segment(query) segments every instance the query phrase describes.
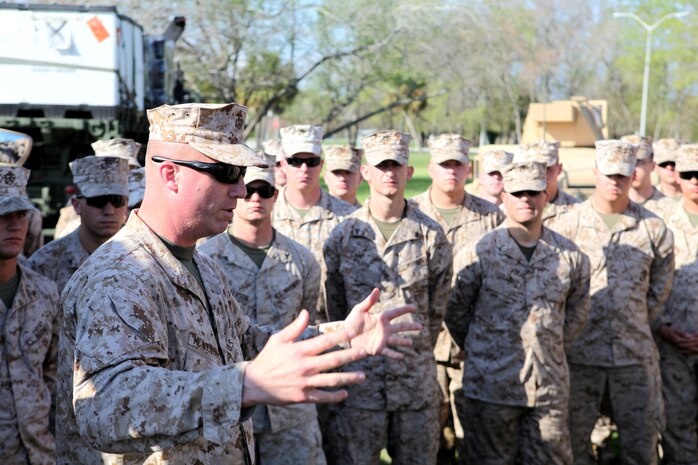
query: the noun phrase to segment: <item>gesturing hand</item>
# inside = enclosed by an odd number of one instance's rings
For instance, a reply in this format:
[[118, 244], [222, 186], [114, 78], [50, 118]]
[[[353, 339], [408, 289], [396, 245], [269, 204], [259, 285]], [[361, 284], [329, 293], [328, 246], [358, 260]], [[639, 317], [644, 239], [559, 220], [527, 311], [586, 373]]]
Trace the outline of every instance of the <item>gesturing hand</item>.
[[264, 403], [278, 405], [301, 402], [331, 403], [340, 401], [346, 398], [347, 390], [326, 391], [322, 388], [333, 388], [362, 382], [366, 378], [363, 372], [349, 372], [321, 373], [367, 357], [367, 351], [361, 346], [324, 353], [349, 340], [355, 333], [349, 328], [318, 336], [307, 340], [296, 342], [308, 325], [308, 312], [303, 310], [291, 324], [272, 336], [257, 357], [249, 363], [245, 371], [242, 399], [243, 407]]
[[366, 299], [355, 306], [345, 320], [345, 327], [353, 331], [355, 335], [350, 340], [351, 347], [362, 348], [370, 355], [384, 355], [394, 359], [400, 359], [405, 356], [392, 348], [401, 347], [408, 347], [412, 345], [412, 339], [399, 335], [401, 332], [421, 330], [422, 325], [416, 322], [391, 323], [396, 317], [416, 311], [414, 305], [405, 305], [393, 308], [380, 313], [370, 313], [371, 308], [378, 302], [380, 293], [378, 289], [374, 289]]

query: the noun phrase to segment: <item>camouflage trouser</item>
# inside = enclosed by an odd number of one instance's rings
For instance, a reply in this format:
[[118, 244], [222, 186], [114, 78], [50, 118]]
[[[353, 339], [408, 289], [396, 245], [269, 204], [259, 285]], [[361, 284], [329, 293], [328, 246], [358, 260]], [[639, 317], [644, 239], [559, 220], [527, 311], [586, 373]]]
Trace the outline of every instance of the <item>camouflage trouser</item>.
[[698, 410], [698, 354], [685, 355], [665, 341], [658, 341], [657, 345], [661, 356], [660, 363], [662, 378], [662, 383], [666, 412], [666, 428], [662, 436], [662, 445], [664, 452], [662, 464], [667, 465], [698, 465], [698, 426], [697, 422]]
[[[443, 401], [440, 406], [439, 418], [440, 422], [441, 440], [441, 448], [445, 446], [446, 441], [443, 435], [446, 426], [450, 424], [452, 419], [453, 428], [455, 435], [455, 448], [458, 452], [458, 459], [450, 455], [447, 463], [465, 464], [464, 460], [465, 454], [463, 442], [463, 429], [457, 412], [463, 410], [464, 397], [462, 389], [463, 369], [463, 363], [457, 368], [445, 363], [437, 363], [437, 379], [443, 395]], [[443, 453], [440, 449], [439, 456]]]
[[466, 460], [468, 464], [487, 465], [514, 465], [519, 455], [522, 465], [571, 465], [572, 459], [567, 423], [567, 402], [561, 401], [557, 406], [519, 407], [502, 405], [465, 398], [465, 409], [461, 413], [465, 436]]
[[322, 438], [318, 424], [316, 420], [312, 420], [289, 429], [273, 433], [269, 432], [254, 433], [257, 457], [257, 465], [293, 465], [297, 464], [320, 465], [326, 465], [325, 457], [322, 448]]
[[435, 406], [420, 410], [407, 410], [391, 412], [359, 409], [344, 406], [333, 420], [330, 435], [337, 436], [330, 441], [338, 444], [342, 439], [346, 442], [341, 457], [337, 454], [333, 457], [334, 463], [344, 465], [378, 465], [380, 461], [380, 453], [387, 441], [387, 449], [394, 465], [435, 465], [438, 446], [439, 429], [438, 420], [438, 407]]
[[578, 365], [570, 363], [570, 431], [574, 463], [578, 465], [595, 464], [591, 447], [590, 436], [596, 422], [600, 415], [600, 408], [606, 389], [611, 403], [611, 416], [618, 429], [623, 459], [623, 463], [629, 465], [648, 465], [657, 463], [657, 442], [659, 430], [658, 412], [661, 402], [660, 385], [655, 367], [650, 364], [619, 367], [601, 367]]

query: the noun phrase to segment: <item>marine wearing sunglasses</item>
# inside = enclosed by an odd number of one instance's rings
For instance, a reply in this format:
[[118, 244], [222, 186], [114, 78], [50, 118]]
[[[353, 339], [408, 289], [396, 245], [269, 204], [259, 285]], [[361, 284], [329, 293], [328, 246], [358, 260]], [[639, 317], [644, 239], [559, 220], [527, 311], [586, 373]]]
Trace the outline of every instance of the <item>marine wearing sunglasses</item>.
[[291, 166], [295, 168], [300, 168], [304, 164], [306, 164], [308, 168], [313, 168], [319, 166], [322, 160], [321, 157], [314, 157], [302, 158], [293, 156], [293, 157], [286, 158], [286, 162]]
[[246, 167], [222, 163], [209, 163], [198, 161], [190, 161], [171, 159], [153, 155], [152, 160], [157, 163], [160, 163], [168, 161], [178, 165], [187, 167], [196, 171], [203, 172], [209, 174], [218, 181], [225, 184], [236, 184], [241, 177], [245, 177]]
[[100, 209], [104, 208], [107, 204], [111, 204], [115, 208], [120, 208], [127, 204], [127, 197], [119, 195], [104, 195], [92, 197], [86, 197], [78, 194], [77, 199], [84, 199], [86, 204], [91, 207]]
[[517, 198], [521, 198], [525, 195], [529, 197], [535, 197], [542, 193], [544, 191], [527, 190], [523, 190], [525, 191], [507, 192], [511, 195]]

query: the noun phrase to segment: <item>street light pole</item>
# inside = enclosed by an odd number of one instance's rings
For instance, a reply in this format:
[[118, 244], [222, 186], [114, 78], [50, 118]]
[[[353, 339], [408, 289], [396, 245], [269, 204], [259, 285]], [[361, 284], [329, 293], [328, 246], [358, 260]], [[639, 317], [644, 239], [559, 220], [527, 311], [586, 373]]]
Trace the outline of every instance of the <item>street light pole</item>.
[[673, 18], [679, 19], [688, 15], [691, 11], [683, 11], [667, 14], [651, 25], [649, 25], [633, 13], [621, 12], [614, 12], [612, 17], [617, 18], [627, 17], [636, 21], [647, 31], [644, 71], [642, 99], [641, 112], [640, 133], [641, 137], [646, 135], [646, 118], [650, 67], [652, 39], [652, 34], [657, 27], [666, 21]]

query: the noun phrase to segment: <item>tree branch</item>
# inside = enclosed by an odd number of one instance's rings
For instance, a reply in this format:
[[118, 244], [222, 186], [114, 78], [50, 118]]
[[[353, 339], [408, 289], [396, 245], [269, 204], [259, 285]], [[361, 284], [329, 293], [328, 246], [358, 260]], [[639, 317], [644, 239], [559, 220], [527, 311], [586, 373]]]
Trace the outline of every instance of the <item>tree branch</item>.
[[397, 101], [365, 114], [346, 123], [336, 128], [330, 130], [325, 133], [323, 138], [327, 138], [374, 116], [400, 106], [408, 105], [414, 102], [424, 101], [446, 93], [442, 90], [430, 95], [424, 95], [414, 98]]

